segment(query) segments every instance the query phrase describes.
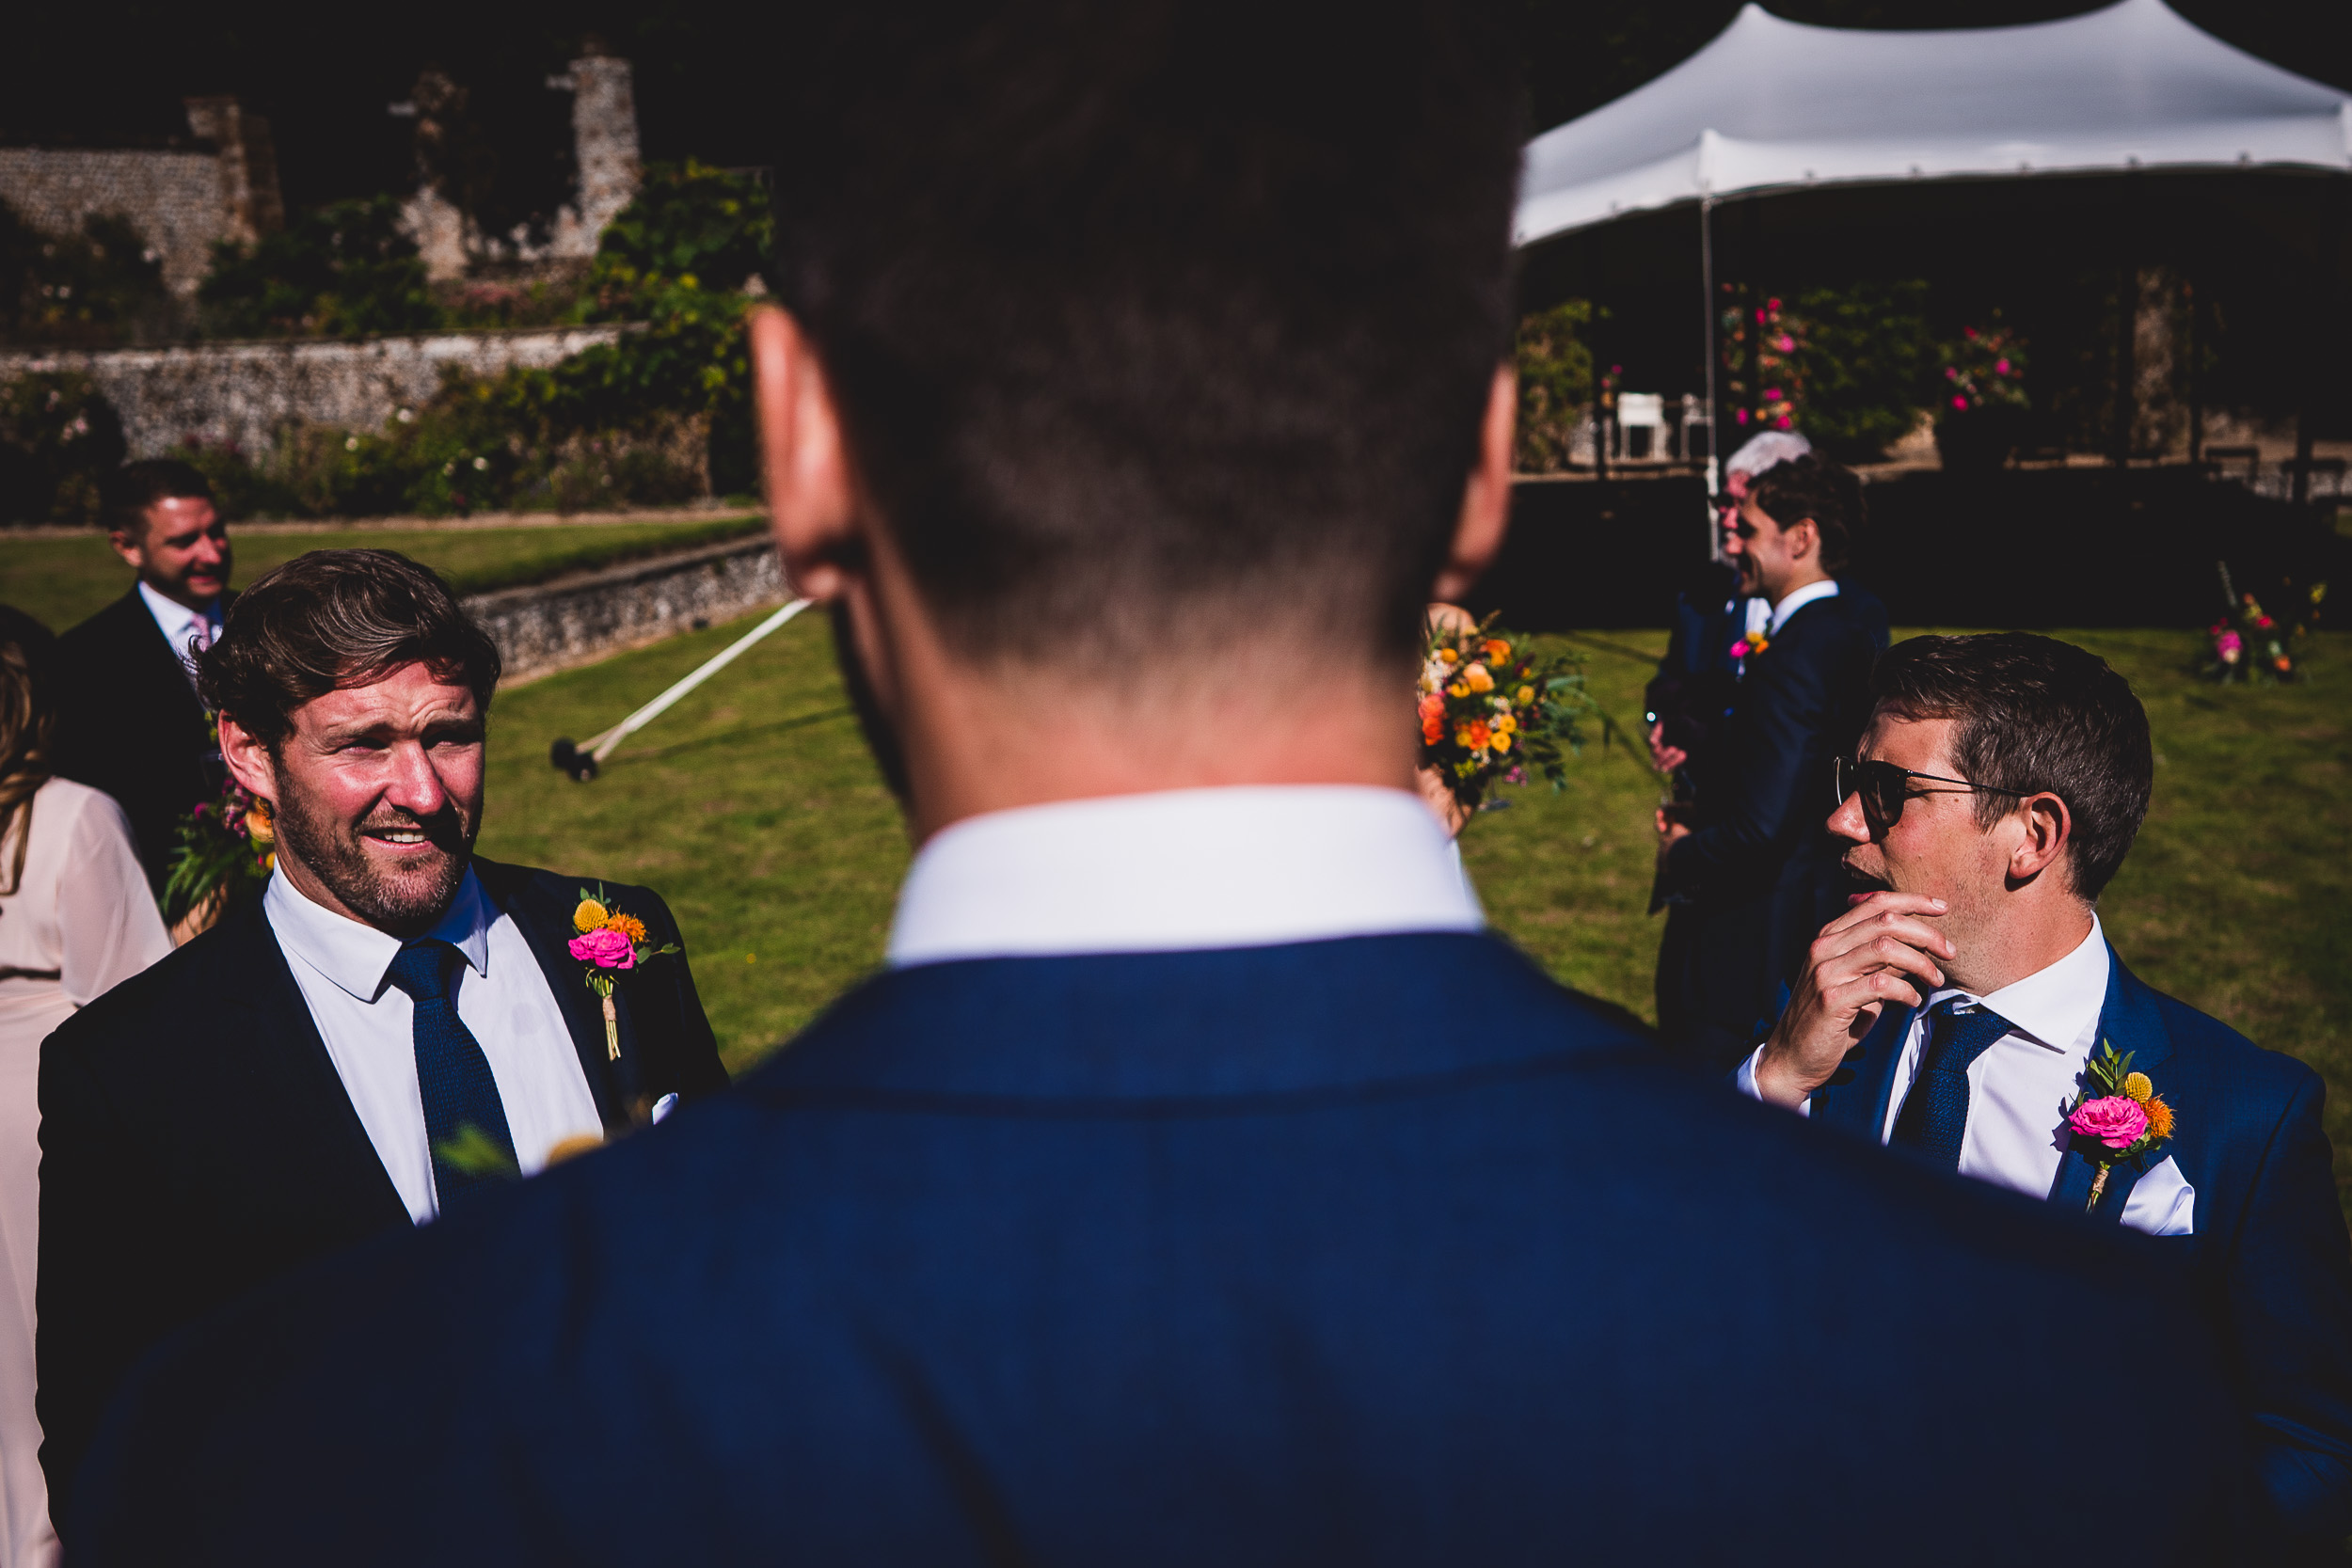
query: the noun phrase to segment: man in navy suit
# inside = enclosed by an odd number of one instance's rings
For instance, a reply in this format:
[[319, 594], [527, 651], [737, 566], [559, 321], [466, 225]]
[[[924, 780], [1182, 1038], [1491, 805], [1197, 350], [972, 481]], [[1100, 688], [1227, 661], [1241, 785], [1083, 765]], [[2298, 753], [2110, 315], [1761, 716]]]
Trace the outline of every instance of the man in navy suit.
[[1422, 606], [1463, 589], [1500, 545], [1513, 450], [1508, 234], [1518, 148], [1505, 39], [1471, 9], [1434, 2], [1337, 26], [1317, 8], [1137, 3], [960, 12], [797, 69], [840, 100], [778, 163], [779, 300], [751, 325], [770, 503], [792, 582], [833, 607], [847, 664], [921, 845], [890, 934], [890, 963], [729, 1095], [248, 1305], [148, 1365], [85, 1471], [77, 1561], [396, 1563], [1913, 1561], [2080, 1562], [2117, 1535], [2082, 1466], [2016, 1463], [2020, 1417], [2162, 1367], [2163, 1478], [2132, 1493], [2133, 1556], [2185, 1562], [2205, 1550], [2234, 1440], [2206, 1344], [2137, 1240], [1900, 1163], [1663, 1068], [1623, 1014], [1568, 992], [1486, 933], [1412, 784], [1411, 682]]
[[[2331, 1550], [2352, 1528], [2352, 1259], [2321, 1118], [2325, 1085], [2315, 1072], [2137, 980], [2104, 937], [2095, 900], [2122, 862], [2149, 805], [2153, 768], [2148, 720], [2123, 678], [2090, 653], [2042, 637], [2002, 635], [1915, 638], [1888, 653], [1874, 676], [1875, 713], [1828, 825], [1847, 845], [1847, 866], [1879, 887], [1822, 930], [1788, 1013], [1740, 1073], [1749, 1091], [1941, 1166], [2176, 1242], [2219, 1329], [2250, 1435], [2267, 1529]], [[2164, 1141], [2114, 1163], [2104, 1141], [2069, 1129], [2068, 1107], [2106, 1093], [2086, 1071], [2092, 1057], [2110, 1051], [2128, 1070], [2126, 1098], [2151, 1102]]]
[[1770, 609], [1748, 626], [1715, 625], [1731, 669], [1727, 712], [1684, 768], [1693, 800], [1686, 813], [1663, 810], [1652, 906], [1669, 910], [1655, 977], [1661, 1041], [1673, 1057], [1713, 1077], [1730, 1071], [1777, 1013], [1813, 935], [1836, 910], [1844, 891], [1836, 843], [1821, 829], [1816, 793], [1828, 780], [1833, 759], [1851, 745], [1867, 713], [1868, 672], [1889, 637], [1883, 605], [1859, 584], [1839, 578], [1861, 514], [1860, 489], [1851, 473], [1808, 453], [1775, 463], [1751, 481], [1724, 542], [1750, 602]]

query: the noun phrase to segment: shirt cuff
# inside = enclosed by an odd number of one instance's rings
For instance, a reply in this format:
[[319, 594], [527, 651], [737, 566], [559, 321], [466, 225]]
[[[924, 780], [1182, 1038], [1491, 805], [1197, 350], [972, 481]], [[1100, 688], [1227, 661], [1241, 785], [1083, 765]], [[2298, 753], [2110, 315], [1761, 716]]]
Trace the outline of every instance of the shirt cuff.
[[[1736, 1077], [1736, 1085], [1740, 1092], [1758, 1101], [1763, 1099], [1756, 1080], [1756, 1070], [1763, 1049], [1761, 1045], [1740, 1065]], [[1810, 1097], [1809, 1096], [1795, 1108], [1796, 1113], [1809, 1118]]]

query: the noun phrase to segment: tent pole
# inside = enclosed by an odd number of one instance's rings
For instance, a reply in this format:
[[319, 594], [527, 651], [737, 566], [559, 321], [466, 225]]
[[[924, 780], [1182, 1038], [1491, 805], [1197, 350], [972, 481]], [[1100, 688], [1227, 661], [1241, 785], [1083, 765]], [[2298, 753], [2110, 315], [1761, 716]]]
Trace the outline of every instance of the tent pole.
[[1705, 412], [1708, 451], [1705, 472], [1708, 505], [1708, 539], [1709, 559], [1721, 560], [1721, 545], [1716, 525], [1715, 505], [1719, 492], [1721, 465], [1720, 443], [1721, 429], [1717, 415], [1717, 360], [1715, 292], [1711, 235], [1711, 214], [1716, 199], [1710, 195], [1702, 197], [1700, 204], [1703, 326], [1705, 352]]

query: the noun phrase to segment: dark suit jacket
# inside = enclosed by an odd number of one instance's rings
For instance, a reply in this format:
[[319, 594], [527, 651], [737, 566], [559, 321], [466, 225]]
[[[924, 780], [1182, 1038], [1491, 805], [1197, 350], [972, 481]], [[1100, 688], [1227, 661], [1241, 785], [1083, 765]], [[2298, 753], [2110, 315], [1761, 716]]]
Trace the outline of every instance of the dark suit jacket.
[[204, 710], [178, 656], [166, 640], [135, 585], [132, 591], [61, 637], [52, 666], [57, 710], [56, 743], [59, 773], [107, 793], [123, 807], [151, 884], [160, 894], [180, 821], [194, 805], [216, 796], [225, 779]]
[[[2194, 1237], [2159, 1243], [2184, 1252], [2204, 1305], [2221, 1328], [2225, 1362], [2247, 1411], [2262, 1494], [2271, 1517], [2293, 1534], [2335, 1543], [2352, 1531], [2352, 1255], [2321, 1117], [2326, 1085], [2315, 1071], [2294, 1058], [2261, 1049], [2228, 1026], [2145, 985], [2110, 950], [2110, 978], [2099, 1035], [2149, 1079], [2177, 1117], [2173, 1139], [2138, 1164], [2119, 1164], [2100, 1197], [2100, 1216], [2115, 1222], [2143, 1172], [2169, 1155], [2195, 1191]], [[1896, 1066], [1914, 1012], [1889, 1008], [1832, 1083], [1816, 1091], [1810, 1114], [1816, 1121], [1876, 1140], [1884, 1125]], [[2097, 1166], [2070, 1146], [2049, 1196], [2067, 1212], [2083, 1212]]]
[[[1659, 888], [1672, 904], [1656, 977], [1661, 1030], [1669, 1044], [1694, 1054], [1693, 1065], [1715, 1073], [1736, 1065], [1736, 1047], [1770, 1024], [1813, 936], [1843, 905], [1838, 846], [1823, 826], [1835, 804], [1832, 759], [1851, 749], [1868, 715], [1868, 672], [1889, 640], [1884, 608], [1868, 591], [1847, 581], [1836, 594], [1795, 610], [1764, 652], [1747, 658], [1731, 717], [1691, 768], [1697, 809], [1693, 830], [1665, 859]], [[1730, 1053], [1718, 1061], [1692, 1041], [1720, 1039]]]
[[2085, 1480], [2106, 1437], [2085, 1431], [2080, 1464], [2036, 1461], [2070, 1390], [2137, 1377], [2163, 1435], [2163, 1474], [2131, 1489], [2134, 1560], [2199, 1560], [2233, 1436], [2207, 1341], [2136, 1238], [1865, 1148], [1657, 1065], [1639, 1030], [1557, 987], [1503, 942], [1478, 935], [1408, 935], [1216, 952], [957, 962], [888, 974], [854, 992], [733, 1093], [421, 1229], [347, 1256], [184, 1339], [138, 1373], [92, 1455], [76, 1512], [76, 1563], [951, 1563], [2085, 1562], [2119, 1527]]
[[[75, 1465], [123, 1370], [153, 1341], [229, 1300], [309, 1260], [385, 1230], [409, 1230], [409, 1216], [356, 1114], [258, 900], [75, 1015], [44, 1041], [40, 1069], [42, 1158], [38, 1403], [45, 1435], [41, 1456], [59, 1519]], [[617, 976], [621, 1060], [611, 1061], [600, 1006], [566, 949], [578, 880], [477, 859], [474, 868], [490, 900], [511, 915], [541, 960], [609, 1133], [627, 1132], [659, 1095], [713, 1093], [727, 1083], [682, 953]], [[670, 912], [648, 889], [617, 888], [616, 898], [645, 921], [653, 943], [679, 940]]]

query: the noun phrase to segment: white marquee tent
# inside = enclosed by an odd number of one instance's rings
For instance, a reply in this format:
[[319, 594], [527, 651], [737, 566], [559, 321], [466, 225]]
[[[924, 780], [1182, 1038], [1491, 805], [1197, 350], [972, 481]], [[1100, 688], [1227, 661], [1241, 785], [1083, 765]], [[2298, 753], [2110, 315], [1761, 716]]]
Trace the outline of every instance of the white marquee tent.
[[2099, 11], [2050, 23], [1986, 29], [1886, 32], [1822, 28], [1784, 21], [1749, 3], [1719, 37], [1681, 65], [1627, 96], [1537, 137], [1528, 145], [1516, 232], [1522, 245], [1633, 213], [1782, 188], [1946, 178], [2119, 172], [2133, 168], [2301, 166], [2352, 171], [2352, 97], [2233, 49], [2192, 25], [2157, 0], [2122, 0]]

